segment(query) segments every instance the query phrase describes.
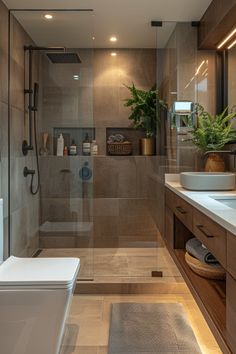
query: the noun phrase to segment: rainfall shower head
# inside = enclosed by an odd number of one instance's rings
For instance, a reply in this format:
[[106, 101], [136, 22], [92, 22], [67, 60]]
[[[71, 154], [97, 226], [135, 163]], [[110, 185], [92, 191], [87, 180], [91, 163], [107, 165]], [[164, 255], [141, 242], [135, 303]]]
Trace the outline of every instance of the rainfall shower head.
[[81, 63], [81, 60], [79, 56], [76, 52], [48, 52], [50, 53], [46, 53], [47, 57], [50, 59], [53, 64], [76, 64]]

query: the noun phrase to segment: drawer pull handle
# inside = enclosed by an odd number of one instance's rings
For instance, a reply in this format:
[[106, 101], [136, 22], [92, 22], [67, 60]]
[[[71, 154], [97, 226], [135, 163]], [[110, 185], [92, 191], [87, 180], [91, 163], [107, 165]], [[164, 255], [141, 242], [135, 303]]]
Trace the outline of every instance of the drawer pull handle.
[[177, 205], [176, 210], [182, 214], [187, 214], [187, 213], [182, 207], [178, 206]]
[[208, 238], [214, 238], [214, 236], [213, 235], [208, 233], [204, 227], [203, 225], [197, 225], [197, 227], [202, 234], [203, 232], [204, 236], [206, 236]]

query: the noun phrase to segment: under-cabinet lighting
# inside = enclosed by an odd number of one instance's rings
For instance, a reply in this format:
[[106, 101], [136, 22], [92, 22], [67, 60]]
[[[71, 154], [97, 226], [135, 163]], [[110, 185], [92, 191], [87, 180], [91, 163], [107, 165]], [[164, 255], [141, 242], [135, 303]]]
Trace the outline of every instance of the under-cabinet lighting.
[[221, 49], [234, 35], [236, 32], [236, 28], [231, 32], [230, 33], [217, 47], [217, 49]]
[[230, 49], [236, 45], [236, 40], [234, 40], [228, 47], [227, 49]]
[[113, 57], [117, 56], [117, 53], [116, 52], [112, 52], [111, 55]]

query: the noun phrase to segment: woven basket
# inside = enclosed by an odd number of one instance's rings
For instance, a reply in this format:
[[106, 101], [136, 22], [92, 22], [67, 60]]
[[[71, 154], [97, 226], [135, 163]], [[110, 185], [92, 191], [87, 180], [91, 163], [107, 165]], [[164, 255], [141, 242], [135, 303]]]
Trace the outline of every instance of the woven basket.
[[225, 271], [220, 265], [214, 266], [209, 265], [201, 262], [197, 259], [193, 257], [187, 252], [185, 254], [185, 259], [190, 268], [197, 274], [205, 278], [210, 279], [221, 280], [225, 279]]
[[132, 151], [132, 143], [127, 141], [127, 142], [120, 143], [118, 142], [111, 143], [107, 143], [107, 151], [109, 155], [121, 155], [119, 156], [131, 155]]

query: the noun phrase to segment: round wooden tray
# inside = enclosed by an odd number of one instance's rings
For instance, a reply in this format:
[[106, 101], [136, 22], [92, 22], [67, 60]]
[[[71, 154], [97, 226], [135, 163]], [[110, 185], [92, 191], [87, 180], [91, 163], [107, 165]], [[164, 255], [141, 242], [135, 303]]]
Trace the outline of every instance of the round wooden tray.
[[187, 252], [185, 254], [185, 259], [190, 268], [197, 274], [205, 278], [218, 280], [222, 280], [225, 279], [225, 271], [220, 265], [214, 266], [208, 265], [203, 263], [197, 259], [193, 257]]

